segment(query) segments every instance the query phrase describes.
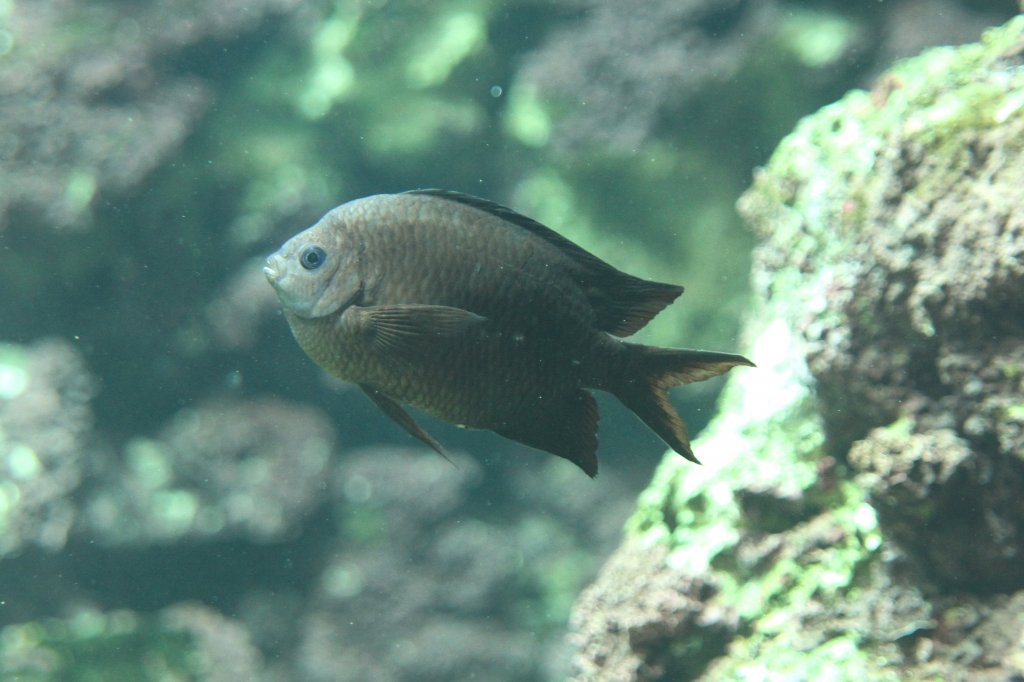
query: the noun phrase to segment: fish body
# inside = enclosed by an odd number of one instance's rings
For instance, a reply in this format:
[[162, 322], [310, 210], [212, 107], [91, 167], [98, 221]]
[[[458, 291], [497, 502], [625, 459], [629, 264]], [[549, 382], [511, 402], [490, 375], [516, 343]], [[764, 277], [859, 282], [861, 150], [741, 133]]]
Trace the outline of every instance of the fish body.
[[588, 388], [606, 390], [617, 396], [679, 453], [695, 461], [684, 425], [667, 398], [668, 386], [706, 379], [750, 361], [733, 354], [655, 348], [621, 341], [642, 327], [684, 290], [679, 286], [648, 281], [623, 273], [543, 225], [487, 200], [442, 190], [418, 190], [399, 194], [370, 196], [343, 204], [288, 241], [266, 261], [265, 274], [276, 289], [295, 339], [314, 361], [336, 377], [359, 385], [386, 414], [444, 455], [443, 448], [406, 413], [399, 403], [409, 404], [452, 423], [493, 432], [571, 460], [593, 477], [597, 471], [597, 406]]

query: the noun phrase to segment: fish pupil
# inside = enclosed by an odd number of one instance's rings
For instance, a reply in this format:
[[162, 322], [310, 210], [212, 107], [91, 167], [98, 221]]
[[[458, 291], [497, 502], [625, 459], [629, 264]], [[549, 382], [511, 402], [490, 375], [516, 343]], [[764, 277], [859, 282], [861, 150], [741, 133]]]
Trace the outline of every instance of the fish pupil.
[[300, 260], [303, 267], [308, 270], [314, 270], [320, 267], [326, 259], [326, 254], [324, 250], [317, 246], [313, 246], [306, 249], [302, 254]]

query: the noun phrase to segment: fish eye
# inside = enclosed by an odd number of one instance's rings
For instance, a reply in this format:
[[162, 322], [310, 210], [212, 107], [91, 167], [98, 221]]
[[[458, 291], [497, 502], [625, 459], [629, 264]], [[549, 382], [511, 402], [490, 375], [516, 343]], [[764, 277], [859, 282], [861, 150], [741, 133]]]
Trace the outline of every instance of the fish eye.
[[326, 261], [326, 253], [320, 246], [309, 246], [302, 254], [300, 258], [300, 262], [303, 267], [308, 270], [314, 270], [320, 267]]

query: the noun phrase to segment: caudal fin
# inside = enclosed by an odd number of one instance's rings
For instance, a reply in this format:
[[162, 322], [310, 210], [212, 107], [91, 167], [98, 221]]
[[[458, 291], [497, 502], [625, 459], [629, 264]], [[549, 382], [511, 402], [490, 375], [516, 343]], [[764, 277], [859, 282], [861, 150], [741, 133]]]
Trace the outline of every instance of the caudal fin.
[[755, 366], [750, 360], [735, 354], [696, 350], [660, 348], [626, 343], [624, 350], [626, 356], [625, 369], [620, 380], [609, 386], [610, 391], [642, 420], [672, 449], [689, 460], [699, 463], [692, 451], [686, 426], [668, 398], [667, 389], [673, 386], [701, 381], [717, 376], [736, 366]]

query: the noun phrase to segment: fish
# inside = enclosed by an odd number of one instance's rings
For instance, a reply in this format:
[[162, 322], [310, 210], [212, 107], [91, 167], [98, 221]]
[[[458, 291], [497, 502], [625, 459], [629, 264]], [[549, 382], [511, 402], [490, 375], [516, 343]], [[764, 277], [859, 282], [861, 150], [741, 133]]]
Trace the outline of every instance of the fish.
[[447, 458], [446, 450], [413, 419], [403, 404], [463, 427], [488, 430], [519, 443], [567, 459], [593, 478], [598, 473], [597, 444], [598, 408], [591, 389], [612, 393], [678, 454], [696, 463], [687, 428], [668, 398], [669, 387], [705, 380], [751, 362], [741, 355], [703, 350], [662, 348], [625, 341], [683, 293], [683, 286], [650, 281], [622, 272], [550, 228], [493, 201], [449, 190], [419, 189], [400, 193], [374, 195], [343, 203], [288, 240], [265, 261], [264, 273], [275, 290], [295, 340], [315, 363], [338, 379], [358, 385], [375, 405], [410, 434]]

